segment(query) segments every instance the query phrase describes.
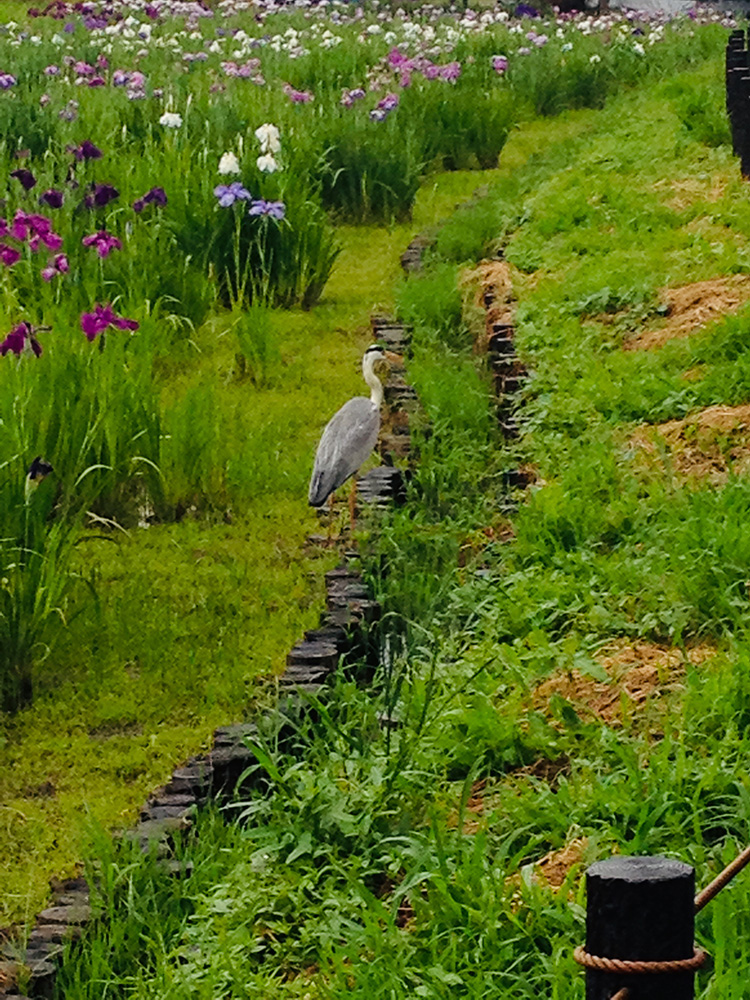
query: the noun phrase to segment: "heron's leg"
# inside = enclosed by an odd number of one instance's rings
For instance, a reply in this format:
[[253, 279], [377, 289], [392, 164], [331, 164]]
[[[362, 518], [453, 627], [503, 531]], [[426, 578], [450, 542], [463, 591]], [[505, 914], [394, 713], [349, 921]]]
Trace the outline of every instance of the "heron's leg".
[[356, 515], [355, 517], [356, 503], [356, 476], [352, 476], [352, 483], [349, 500], [350, 524], [350, 533], [353, 534], [355, 527]]
[[327, 532], [327, 545], [330, 547], [332, 541], [332, 537], [334, 513], [334, 493], [331, 493], [329, 500], [329, 514]]

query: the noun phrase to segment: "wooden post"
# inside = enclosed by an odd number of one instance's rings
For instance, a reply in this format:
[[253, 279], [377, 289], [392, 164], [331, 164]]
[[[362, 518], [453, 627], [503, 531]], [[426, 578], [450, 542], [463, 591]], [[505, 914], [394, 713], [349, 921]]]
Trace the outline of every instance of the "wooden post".
[[[586, 950], [591, 957], [653, 962], [690, 959], [694, 953], [694, 911], [695, 877], [693, 868], [681, 862], [661, 857], [615, 857], [592, 865], [587, 871], [587, 931]], [[694, 972], [615, 973], [586, 967], [586, 1000], [610, 1000], [623, 987], [628, 989], [628, 1000], [694, 1000]]]
[[732, 135], [733, 151], [736, 155], [740, 155], [742, 142], [739, 132], [743, 129], [744, 123], [742, 113], [742, 102], [740, 78], [748, 68], [748, 52], [745, 46], [745, 35], [743, 31], [733, 31], [730, 37], [726, 49], [726, 110], [729, 118]]

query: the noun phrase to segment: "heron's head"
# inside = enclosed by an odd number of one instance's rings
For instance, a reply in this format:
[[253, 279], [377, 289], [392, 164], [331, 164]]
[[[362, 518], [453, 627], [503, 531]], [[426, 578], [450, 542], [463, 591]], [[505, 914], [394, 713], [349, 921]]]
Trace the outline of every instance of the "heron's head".
[[363, 364], [369, 365], [373, 371], [377, 372], [385, 367], [386, 370], [393, 366], [397, 366], [402, 363], [402, 357], [394, 352], [384, 349], [381, 345], [373, 344], [364, 353]]

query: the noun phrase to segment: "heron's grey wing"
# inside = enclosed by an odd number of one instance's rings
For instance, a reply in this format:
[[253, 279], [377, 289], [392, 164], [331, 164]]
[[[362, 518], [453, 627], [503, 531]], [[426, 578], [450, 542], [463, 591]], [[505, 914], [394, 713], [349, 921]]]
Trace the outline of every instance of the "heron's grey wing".
[[355, 473], [371, 453], [376, 443], [380, 424], [379, 410], [368, 397], [353, 397], [337, 412], [324, 429], [316, 454], [309, 492], [309, 504], [316, 507], [322, 505], [330, 494]]

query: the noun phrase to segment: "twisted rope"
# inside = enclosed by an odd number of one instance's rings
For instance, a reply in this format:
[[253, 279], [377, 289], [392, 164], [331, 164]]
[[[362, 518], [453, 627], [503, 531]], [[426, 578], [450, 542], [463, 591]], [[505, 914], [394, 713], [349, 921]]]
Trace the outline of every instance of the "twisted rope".
[[705, 888], [695, 897], [695, 911], [698, 912], [720, 892], [728, 883], [737, 874], [750, 862], [750, 847], [747, 847]]
[[655, 961], [625, 960], [602, 957], [591, 955], [580, 945], [575, 949], [574, 958], [580, 964], [586, 967], [610, 973], [629, 974], [646, 974], [692, 972], [701, 967], [708, 957], [705, 951], [695, 948], [692, 957], [686, 959]]

